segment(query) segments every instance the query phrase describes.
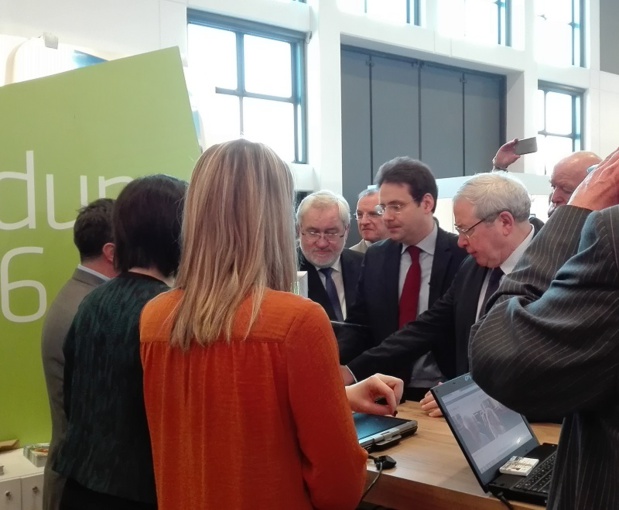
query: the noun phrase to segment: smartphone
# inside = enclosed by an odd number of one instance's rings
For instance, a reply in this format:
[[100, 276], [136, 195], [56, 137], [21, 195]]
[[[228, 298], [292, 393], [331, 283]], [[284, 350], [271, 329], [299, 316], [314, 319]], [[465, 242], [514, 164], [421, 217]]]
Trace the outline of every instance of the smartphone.
[[514, 152], [518, 155], [522, 155], [537, 152], [537, 139], [538, 138], [534, 137], [518, 140], [515, 146]]

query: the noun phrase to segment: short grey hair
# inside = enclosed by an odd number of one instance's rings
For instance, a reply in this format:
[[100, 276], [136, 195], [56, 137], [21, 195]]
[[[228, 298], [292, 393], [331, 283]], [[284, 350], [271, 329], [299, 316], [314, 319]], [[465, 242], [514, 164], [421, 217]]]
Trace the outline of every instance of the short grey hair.
[[368, 187], [360, 192], [358, 196], [358, 200], [359, 200], [367, 196], [371, 196], [376, 194], [380, 191], [377, 185], [369, 185]]
[[531, 202], [529, 194], [520, 180], [505, 172], [497, 172], [495, 173], [484, 173], [475, 175], [464, 183], [455, 194], [453, 201], [466, 200], [474, 206], [475, 215], [480, 219], [492, 221], [503, 211], [507, 211], [511, 213], [517, 223], [527, 221], [530, 215]]
[[351, 220], [349, 204], [343, 196], [328, 190], [320, 190], [306, 196], [300, 203], [297, 209], [296, 216], [296, 223], [300, 226], [303, 218], [308, 209], [313, 208], [322, 209], [326, 209], [336, 205], [339, 211], [339, 215], [345, 227], [349, 226]]

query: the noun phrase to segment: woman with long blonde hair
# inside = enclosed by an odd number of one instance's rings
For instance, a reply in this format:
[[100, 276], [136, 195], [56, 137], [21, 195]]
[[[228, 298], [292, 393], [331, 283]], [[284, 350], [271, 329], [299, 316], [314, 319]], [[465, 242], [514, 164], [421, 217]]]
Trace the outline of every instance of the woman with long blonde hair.
[[[296, 276], [293, 182], [289, 169], [270, 148], [243, 139], [210, 147], [196, 164], [186, 198], [182, 236], [182, 257], [175, 289], [158, 297], [145, 306], [141, 322], [141, 353], [144, 372], [144, 393], [153, 451], [159, 509], [332, 509], [343, 510], [355, 508], [362, 493], [366, 476], [366, 453], [359, 446], [338, 365], [337, 346], [329, 320], [320, 305], [291, 293]], [[394, 392], [389, 388], [390, 411], [396, 406]], [[374, 392], [365, 399], [373, 403]]]

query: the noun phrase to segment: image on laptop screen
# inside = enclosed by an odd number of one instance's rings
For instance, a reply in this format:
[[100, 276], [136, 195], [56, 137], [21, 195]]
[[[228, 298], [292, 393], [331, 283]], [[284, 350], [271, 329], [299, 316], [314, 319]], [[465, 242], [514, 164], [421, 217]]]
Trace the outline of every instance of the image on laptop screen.
[[521, 415], [509, 409], [488, 395], [475, 384], [471, 384], [456, 390], [442, 397], [442, 401], [452, 419], [452, 422], [463, 445], [468, 451], [479, 472], [483, 473], [499, 463], [518, 448], [531, 440], [535, 440], [529, 428]]

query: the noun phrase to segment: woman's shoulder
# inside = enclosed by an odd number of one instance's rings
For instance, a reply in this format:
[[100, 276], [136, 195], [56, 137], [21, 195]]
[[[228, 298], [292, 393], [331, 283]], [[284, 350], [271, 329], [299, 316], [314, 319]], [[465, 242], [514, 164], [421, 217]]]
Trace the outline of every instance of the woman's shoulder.
[[175, 310], [182, 296], [182, 290], [174, 289], [158, 295], [149, 301], [142, 310], [140, 323], [142, 327], [149, 324], [160, 324]]
[[290, 292], [267, 290], [262, 305], [262, 309], [276, 310], [284, 315], [297, 316], [300, 314], [319, 314], [322, 308], [319, 304], [309, 299]]
[[176, 306], [180, 300], [182, 296], [183, 291], [179, 289], [173, 289], [162, 293], [158, 295], [152, 299], [145, 305], [144, 310], [149, 310], [151, 311], [160, 310], [169, 306]]
[[307, 329], [310, 325], [321, 328], [324, 327], [331, 328], [328, 317], [322, 306], [315, 302], [303, 297], [287, 292], [268, 290], [265, 295], [261, 304], [260, 317], [260, 322], [264, 325], [268, 325], [269, 330], [277, 323], [280, 327], [281, 331], [289, 331], [296, 326]]

